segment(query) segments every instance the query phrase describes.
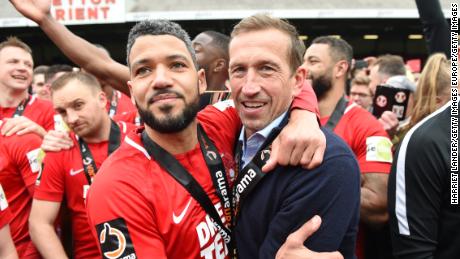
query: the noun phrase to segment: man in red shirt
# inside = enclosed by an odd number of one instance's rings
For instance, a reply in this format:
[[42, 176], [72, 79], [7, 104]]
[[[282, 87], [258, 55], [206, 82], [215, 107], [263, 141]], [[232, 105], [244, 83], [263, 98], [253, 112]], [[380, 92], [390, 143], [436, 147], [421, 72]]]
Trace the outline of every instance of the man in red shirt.
[[33, 245], [29, 235], [28, 220], [30, 212], [34, 190], [34, 184], [40, 168], [41, 152], [40, 148], [41, 142], [41, 138], [35, 134], [23, 134], [25, 135], [0, 136], [0, 182], [3, 186], [5, 192], [11, 209], [12, 218], [10, 223], [11, 235], [15, 244], [18, 254], [22, 258], [39, 258], [38, 252]]
[[[361, 207], [360, 216], [361, 222], [374, 227], [381, 226], [388, 221], [387, 204], [387, 183], [392, 161], [391, 142], [382, 125], [367, 111], [356, 104], [345, 99], [345, 84], [353, 53], [350, 45], [343, 40], [330, 37], [320, 37], [315, 39], [307, 50], [304, 57], [304, 65], [308, 69], [313, 88], [318, 98], [322, 125], [332, 130], [344, 140], [354, 152], [359, 163], [361, 174]], [[357, 253], [359, 258], [363, 258], [362, 247], [363, 243], [362, 231], [358, 234]]]
[[15, 133], [22, 134], [33, 132], [41, 136], [45, 135], [47, 130], [53, 128], [53, 118], [54, 112], [51, 103], [37, 98], [28, 94], [28, 88], [32, 82], [33, 66], [32, 52], [29, 46], [15, 37], [11, 37], [5, 41], [0, 43], [0, 118], [5, 122], [1, 130], [1, 134], [8, 136]]
[[106, 97], [94, 76], [83, 72], [73, 72], [62, 76], [52, 84], [52, 98], [55, 109], [60, 115], [73, 132], [70, 136], [74, 143], [71, 149], [58, 152], [48, 152], [44, 160], [43, 170], [37, 180], [37, 184], [34, 196], [30, 218], [30, 232], [33, 241], [44, 258], [65, 258], [66, 255], [57, 235], [54, 230], [54, 223], [59, 211], [62, 202], [65, 197], [71, 216], [73, 239], [73, 246], [74, 258], [101, 258], [98, 250], [96, 241], [91, 234], [86, 215], [85, 202], [87, 192], [94, 176], [104, 160], [117, 148], [127, 132], [134, 127], [123, 123], [118, 124], [112, 121], [105, 110]]

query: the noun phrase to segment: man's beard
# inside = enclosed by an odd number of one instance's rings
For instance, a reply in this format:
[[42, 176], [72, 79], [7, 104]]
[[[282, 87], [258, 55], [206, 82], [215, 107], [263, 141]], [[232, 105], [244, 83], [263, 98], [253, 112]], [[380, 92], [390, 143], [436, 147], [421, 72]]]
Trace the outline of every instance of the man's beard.
[[329, 92], [332, 87], [332, 83], [330, 78], [328, 78], [324, 75], [322, 75], [318, 77], [311, 77], [312, 82], [312, 86], [315, 93], [318, 99], [319, 100], [320, 100], [324, 97], [327, 92]]
[[[169, 105], [165, 105], [159, 108], [161, 111], [166, 114], [165, 118], [161, 119], [154, 115], [152, 111], [142, 108], [136, 103], [137, 108], [140, 116], [143, 122], [150, 127], [155, 130], [161, 133], [176, 133], [181, 131], [187, 127], [195, 118], [199, 110], [199, 99], [197, 94], [196, 97], [189, 103], [185, 103], [185, 106], [181, 113], [173, 117], [167, 114], [172, 110], [173, 106]], [[164, 93], [172, 93], [176, 94], [178, 98], [185, 98], [181, 95], [177, 93], [168, 90], [161, 90], [156, 93], [156, 95]]]

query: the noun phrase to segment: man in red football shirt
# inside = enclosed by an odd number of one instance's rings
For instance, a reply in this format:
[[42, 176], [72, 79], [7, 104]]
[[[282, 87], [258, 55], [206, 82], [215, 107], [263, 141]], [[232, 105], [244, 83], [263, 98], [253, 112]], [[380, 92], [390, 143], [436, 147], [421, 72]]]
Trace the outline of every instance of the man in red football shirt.
[[123, 123], [117, 124], [111, 120], [105, 109], [106, 97], [95, 77], [84, 72], [73, 72], [62, 76], [54, 82], [51, 88], [54, 107], [73, 132], [70, 136], [74, 144], [71, 149], [58, 152], [47, 152], [41, 174], [37, 179], [37, 184], [34, 196], [30, 218], [30, 231], [32, 239], [44, 258], [65, 258], [66, 255], [57, 235], [54, 230], [54, 223], [59, 211], [61, 204], [65, 197], [71, 215], [74, 258], [101, 258], [98, 250], [96, 241], [91, 234], [86, 215], [85, 202], [87, 192], [98, 169], [109, 154], [116, 150], [127, 132], [134, 126]]
[[29, 46], [15, 37], [11, 37], [5, 41], [0, 43], [0, 118], [5, 122], [1, 130], [1, 134], [8, 136], [15, 133], [22, 134], [33, 132], [41, 136], [45, 135], [47, 130], [50, 130], [53, 126], [53, 118], [54, 112], [51, 103], [28, 94], [28, 88], [32, 82], [33, 66], [32, 52]]
[[[351, 63], [352, 53], [352, 48], [346, 41], [327, 36], [314, 39], [304, 56], [304, 65], [309, 71], [309, 76], [312, 81], [312, 85], [318, 98], [322, 125], [332, 130], [345, 141], [355, 154], [359, 164], [361, 173], [361, 202], [360, 215], [361, 227], [367, 225], [374, 227], [380, 227], [388, 221], [387, 202], [387, 183], [392, 161], [392, 144], [384, 128], [372, 114], [345, 98], [345, 86], [347, 74]], [[361, 228], [358, 234], [357, 249], [358, 258], [364, 258], [363, 243], [363, 232]]]

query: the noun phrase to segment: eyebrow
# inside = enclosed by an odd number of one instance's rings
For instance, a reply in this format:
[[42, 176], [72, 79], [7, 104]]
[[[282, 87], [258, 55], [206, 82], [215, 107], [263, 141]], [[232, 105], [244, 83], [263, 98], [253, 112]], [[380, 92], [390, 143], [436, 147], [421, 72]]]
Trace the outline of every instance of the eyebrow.
[[[185, 55], [179, 54], [174, 54], [170, 55], [165, 58], [167, 61], [178, 60], [182, 60], [189, 63], [189, 61]], [[149, 58], [144, 58], [139, 60], [138, 60], [132, 63], [131, 67], [139, 66], [138, 65], [146, 64], [150, 62]]]
[[70, 106], [73, 106], [76, 102], [81, 101], [85, 102], [84, 101], [84, 100], [80, 98], [76, 98], [78, 99], [72, 100], [72, 101], [68, 103], [63, 106], [58, 106], [53, 108], [56, 110], [60, 109], [61, 110], [66, 110], [64, 109]]

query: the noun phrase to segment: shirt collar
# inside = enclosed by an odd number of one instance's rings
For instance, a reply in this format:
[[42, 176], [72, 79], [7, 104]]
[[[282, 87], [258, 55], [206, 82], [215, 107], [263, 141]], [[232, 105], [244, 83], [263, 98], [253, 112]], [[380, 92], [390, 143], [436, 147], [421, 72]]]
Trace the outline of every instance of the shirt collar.
[[246, 140], [251, 138], [256, 135], [257, 135], [263, 138], [263, 141], [258, 145], [262, 145], [265, 140], [268, 136], [272, 130], [273, 128], [278, 127], [284, 117], [287, 113], [287, 111], [286, 111], [279, 116], [263, 129], [255, 133], [248, 138], [246, 139], [245, 136], [245, 127], [243, 126], [240, 132], [239, 139], [239, 141], [243, 143], [243, 152], [246, 148]]

